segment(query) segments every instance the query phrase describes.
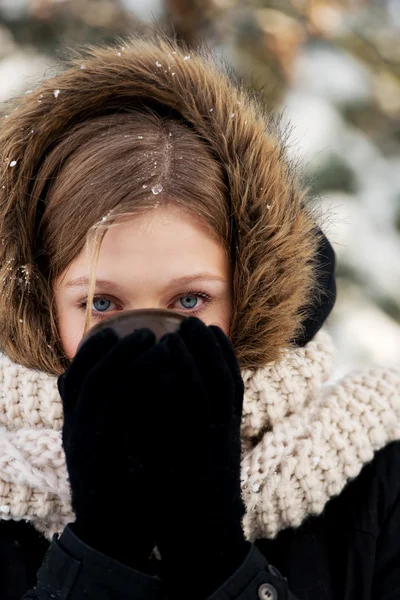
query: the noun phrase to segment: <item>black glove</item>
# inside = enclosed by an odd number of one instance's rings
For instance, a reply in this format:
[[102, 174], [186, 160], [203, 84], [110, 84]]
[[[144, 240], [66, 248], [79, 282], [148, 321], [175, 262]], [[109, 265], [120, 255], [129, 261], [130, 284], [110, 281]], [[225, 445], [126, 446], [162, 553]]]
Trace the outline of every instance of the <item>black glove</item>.
[[166, 349], [155, 343], [155, 335], [149, 330], [141, 329], [121, 340], [108, 328], [91, 337], [78, 352], [65, 374], [59, 378], [58, 383], [64, 411], [63, 442], [72, 493], [72, 503], [76, 516], [74, 531], [84, 542], [110, 557], [142, 571], [147, 571], [147, 560], [154, 547], [154, 534], [151, 528], [153, 518], [150, 492], [144, 466], [148, 451], [147, 436], [148, 417], [151, 406], [147, 405], [148, 383], [153, 380], [159, 364], [161, 373]]
[[244, 387], [236, 357], [228, 339], [217, 326], [208, 327], [199, 319], [192, 317], [183, 322], [178, 333], [166, 334], [159, 343], [168, 349], [171, 362], [168, 379], [165, 383], [163, 396], [154, 398], [153, 410], [155, 426], [152, 430], [153, 444], [160, 450], [151, 454], [158, 459], [149, 470], [154, 473], [155, 497], [160, 498], [156, 514], [156, 542], [161, 555], [163, 576], [169, 585], [172, 597], [205, 598], [215, 590], [241, 565], [250, 548], [243, 535], [242, 520], [245, 510], [241, 496], [240, 473], [241, 454], [240, 431]]

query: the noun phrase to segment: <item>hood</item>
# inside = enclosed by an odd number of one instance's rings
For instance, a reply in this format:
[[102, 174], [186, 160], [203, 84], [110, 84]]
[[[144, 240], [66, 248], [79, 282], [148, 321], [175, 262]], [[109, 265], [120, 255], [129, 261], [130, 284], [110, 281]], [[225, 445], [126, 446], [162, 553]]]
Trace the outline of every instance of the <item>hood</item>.
[[[60, 137], [65, 135], [73, 125], [98, 116], [145, 105], [170, 109], [195, 130], [222, 166], [229, 195], [232, 244], [234, 251], [233, 290], [234, 300], [231, 337], [243, 368], [257, 368], [278, 359], [283, 351], [297, 339], [302, 345], [318, 330], [331, 307], [319, 312], [316, 321], [312, 314], [316, 305], [321, 308], [320, 261], [320, 233], [311, 210], [297, 181], [295, 169], [286, 158], [278, 123], [268, 115], [252, 93], [247, 91], [205, 53], [185, 51], [161, 35], [153, 39], [133, 38], [123, 47], [94, 48], [74, 59], [67, 70], [49, 80], [20, 100], [16, 110], [3, 122], [0, 137], [3, 158], [0, 173], [0, 225], [3, 242], [0, 253], [4, 296], [8, 302], [0, 307], [0, 314], [11, 316], [10, 307], [22, 299], [17, 284], [8, 294], [4, 293], [7, 265], [36, 271], [34, 252], [39, 200], [46, 202], [44, 198], [31, 199], [30, 192], [38, 167]], [[11, 352], [12, 358], [21, 362], [21, 356]]]

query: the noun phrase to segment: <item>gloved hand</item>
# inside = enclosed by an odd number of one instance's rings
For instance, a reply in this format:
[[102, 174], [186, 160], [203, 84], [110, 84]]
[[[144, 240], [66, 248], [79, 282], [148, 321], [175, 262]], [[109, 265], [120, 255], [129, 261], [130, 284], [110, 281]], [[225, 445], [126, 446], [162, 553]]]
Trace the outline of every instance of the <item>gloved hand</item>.
[[154, 472], [155, 497], [160, 499], [155, 515], [156, 543], [161, 555], [163, 575], [170, 587], [172, 597], [206, 598], [234, 573], [244, 560], [250, 548], [244, 537], [241, 523], [245, 508], [241, 496], [240, 473], [241, 454], [240, 429], [244, 388], [238, 364], [232, 346], [222, 330], [215, 326], [208, 327], [197, 318], [191, 317], [183, 322], [178, 333], [166, 334], [159, 343], [168, 349], [171, 365], [164, 387], [163, 397], [153, 398], [154, 428], [152, 432], [153, 444], [160, 449], [152, 454], [156, 461], [148, 470]]
[[151, 526], [153, 519], [150, 491], [144, 465], [148, 448], [146, 437], [151, 406], [146, 403], [149, 382], [154, 381], [157, 371], [162, 378], [165, 361], [166, 348], [155, 343], [155, 336], [150, 330], [140, 329], [120, 341], [110, 328], [97, 333], [82, 346], [65, 373], [57, 380], [64, 410], [63, 442], [72, 493], [72, 503], [77, 519], [72, 528], [84, 542], [108, 556], [142, 571], [146, 571], [148, 558], [154, 546], [154, 533]]

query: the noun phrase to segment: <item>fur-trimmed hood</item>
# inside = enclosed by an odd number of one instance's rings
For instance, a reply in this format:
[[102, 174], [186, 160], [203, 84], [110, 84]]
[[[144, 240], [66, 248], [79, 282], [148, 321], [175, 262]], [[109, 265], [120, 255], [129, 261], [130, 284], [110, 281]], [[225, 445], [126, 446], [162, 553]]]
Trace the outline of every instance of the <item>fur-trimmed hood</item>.
[[[234, 300], [231, 337], [243, 367], [257, 368], [277, 359], [300, 333], [310, 301], [317, 293], [316, 275], [317, 227], [290, 165], [287, 161], [278, 128], [254, 97], [232, 81], [228, 74], [218, 69], [210, 57], [197, 53], [184, 51], [162, 36], [151, 39], [133, 38], [123, 47], [96, 48], [75, 59], [67, 70], [47, 81], [20, 101], [17, 107], [2, 124], [0, 136], [2, 159], [0, 170], [0, 236], [4, 242], [0, 250], [0, 279], [3, 283], [3, 302], [0, 308], [0, 326], [13, 318], [10, 307], [21, 301], [21, 285], [27, 272], [34, 275], [36, 267], [34, 253], [37, 222], [37, 206], [30, 200], [33, 181], [41, 163], [57, 142], [73, 126], [85, 120], [150, 103], [156, 110], [158, 105], [171, 109], [195, 129], [222, 167], [229, 195], [233, 246], [235, 253], [233, 280]], [[16, 322], [14, 344], [3, 350], [14, 360], [30, 367], [47, 369], [45, 364], [32, 364], [27, 357], [28, 334]], [[11, 283], [8, 271], [11, 267], [16, 275]]]

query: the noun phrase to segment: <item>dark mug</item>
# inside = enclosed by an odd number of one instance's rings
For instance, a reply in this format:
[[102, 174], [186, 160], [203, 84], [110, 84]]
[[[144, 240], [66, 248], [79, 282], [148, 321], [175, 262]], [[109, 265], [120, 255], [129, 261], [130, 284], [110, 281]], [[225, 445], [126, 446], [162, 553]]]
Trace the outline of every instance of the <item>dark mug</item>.
[[166, 333], [172, 333], [178, 331], [182, 322], [186, 317], [179, 313], [171, 310], [163, 309], [139, 309], [121, 312], [121, 313], [103, 320], [90, 329], [80, 342], [79, 347], [93, 335], [102, 329], [106, 328], [110, 328], [116, 333], [119, 338], [123, 338], [138, 329], [147, 328], [153, 331], [158, 342]]

